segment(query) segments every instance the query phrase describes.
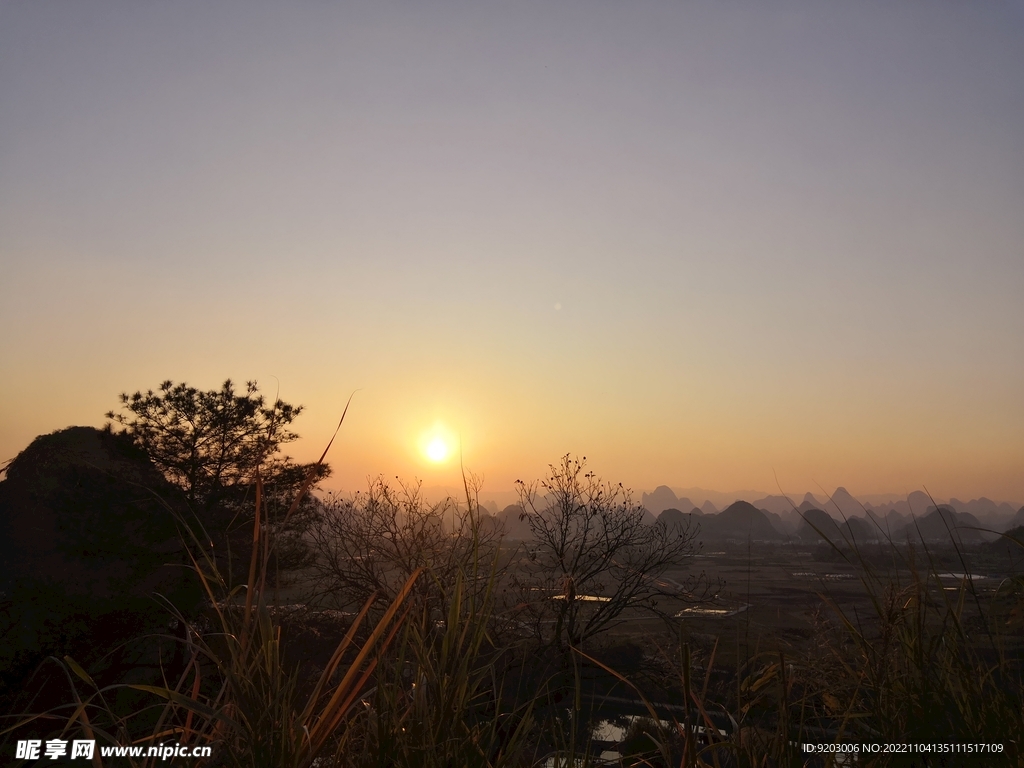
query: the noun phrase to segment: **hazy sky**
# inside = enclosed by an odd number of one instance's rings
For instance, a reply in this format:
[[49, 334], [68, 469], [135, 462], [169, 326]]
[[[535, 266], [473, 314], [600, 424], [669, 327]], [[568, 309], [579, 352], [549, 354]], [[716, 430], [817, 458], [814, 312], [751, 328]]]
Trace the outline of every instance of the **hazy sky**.
[[351, 390], [360, 389], [331, 457], [337, 487], [357, 489], [369, 474], [422, 478], [426, 485], [453, 483], [458, 463], [430, 465], [421, 439], [437, 425], [462, 439], [465, 461], [495, 491], [537, 476], [563, 453], [585, 454], [600, 474], [638, 489], [666, 485], [759, 489], [800, 493], [844, 485], [856, 494], [929, 490], [938, 497], [1024, 499], [1024, 2], [683, 3], [517, 2], [494, 3], [8, 2], [0, 4], [0, 460], [12, 457], [36, 435], [74, 424], [100, 424], [121, 391], [151, 388], [168, 378], [211, 389], [230, 376], [307, 406], [292, 453], [306, 459], [323, 447]]

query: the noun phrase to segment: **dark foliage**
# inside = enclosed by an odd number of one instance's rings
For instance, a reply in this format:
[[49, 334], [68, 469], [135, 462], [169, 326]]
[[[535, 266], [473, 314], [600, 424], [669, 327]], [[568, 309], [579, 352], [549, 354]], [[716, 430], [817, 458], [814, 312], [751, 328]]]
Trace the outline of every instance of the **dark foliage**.
[[120, 395], [122, 412], [107, 412], [108, 430], [124, 434], [145, 451], [168, 480], [181, 489], [191, 508], [195, 511], [228, 574], [238, 575], [238, 562], [232, 565], [231, 552], [246, 552], [251, 535], [257, 468], [263, 483], [262, 505], [269, 530], [274, 539], [272, 574], [306, 564], [309, 554], [300, 537], [317, 512], [315, 502], [307, 494], [294, 514], [285, 519], [292, 501], [311, 472], [317, 482], [331, 473], [328, 464], [299, 464], [280, 452], [281, 446], [298, 438], [289, 426], [303, 409], [278, 400], [269, 405], [254, 381], [247, 382], [245, 392], [238, 394], [229, 379], [217, 390], [202, 391], [183, 383], [163, 382], [158, 390]]

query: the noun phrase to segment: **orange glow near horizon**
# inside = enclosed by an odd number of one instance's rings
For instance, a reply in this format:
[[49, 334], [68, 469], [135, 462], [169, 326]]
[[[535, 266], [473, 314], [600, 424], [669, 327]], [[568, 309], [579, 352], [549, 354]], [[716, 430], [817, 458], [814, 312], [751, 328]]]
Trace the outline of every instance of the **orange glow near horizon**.
[[[523, 3], [488, 4], [467, 15], [455, 4], [305, 4], [284, 12], [275, 4], [253, 4], [243, 25], [225, 5], [140, 4], [97, 25], [86, 4], [0, 3], [0, 261], [0, 326], [18, 330], [0, 337], [0, 468], [39, 436], [74, 424], [101, 427], [121, 392], [146, 391], [169, 379], [205, 390], [256, 379], [264, 396], [305, 407], [284, 454], [315, 462], [329, 443], [327, 490], [359, 491], [372, 477], [460, 491], [463, 471], [503, 505], [516, 500], [515, 481], [538, 481], [565, 454], [585, 456], [596, 475], [640, 492], [662, 486], [760, 494], [904, 494], [925, 488], [938, 499], [1024, 501], [1024, 179], [1022, 17], [1014, 4], [905, 4], [897, 14], [881, 3], [805, 4], [782, 16], [767, 4], [669, 3], [643, 8], [569, 1], [539, 12]], [[358, 392], [332, 445], [334, 430], [352, 391]]]

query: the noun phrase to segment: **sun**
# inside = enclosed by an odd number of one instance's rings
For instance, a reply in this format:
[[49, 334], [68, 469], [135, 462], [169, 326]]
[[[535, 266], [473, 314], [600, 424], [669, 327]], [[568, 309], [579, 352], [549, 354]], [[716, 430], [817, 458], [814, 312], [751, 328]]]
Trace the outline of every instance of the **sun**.
[[434, 464], [442, 464], [448, 461], [456, 451], [458, 443], [458, 438], [452, 431], [442, 424], [438, 423], [431, 429], [422, 435], [419, 442], [420, 450], [427, 461]]
[[442, 437], [436, 436], [428, 442], [424, 450], [426, 455], [429, 460], [436, 463], [440, 463], [446, 460], [451, 452], [450, 447]]

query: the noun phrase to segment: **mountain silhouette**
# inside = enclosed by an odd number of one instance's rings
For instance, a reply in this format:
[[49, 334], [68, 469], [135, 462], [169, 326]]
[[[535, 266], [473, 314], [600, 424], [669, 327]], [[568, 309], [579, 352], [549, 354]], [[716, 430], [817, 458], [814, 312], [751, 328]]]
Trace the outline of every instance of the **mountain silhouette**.
[[844, 541], [839, 526], [833, 518], [823, 510], [815, 508], [811, 508], [801, 513], [803, 521], [796, 535], [803, 541], [811, 542], [827, 540], [837, 543]]
[[832, 494], [830, 499], [823, 504], [822, 508], [832, 516], [839, 519], [857, 516], [863, 516], [865, 507], [858, 501], [843, 487], [838, 487]]
[[716, 515], [705, 515], [700, 519], [702, 536], [711, 539], [758, 540], [771, 541], [784, 539], [783, 535], [772, 525], [765, 513], [746, 501], [737, 501]]
[[694, 530], [700, 525], [700, 521], [704, 516], [698, 509], [692, 509], [691, 512], [685, 513], [678, 509], [670, 508], [665, 510], [658, 516], [657, 521], [664, 524], [669, 529], [676, 528]]
[[1005, 531], [1009, 531], [1019, 527], [1024, 526], [1024, 506], [1023, 505], [1005, 525], [1006, 525]]
[[985, 496], [965, 502], [955, 498], [950, 499], [949, 503], [957, 512], [970, 514], [977, 518], [983, 526], [999, 530], [1003, 530], [1016, 513], [1012, 506], [1005, 502], [998, 504]]
[[507, 505], [496, 517], [497, 521], [503, 526], [506, 538], [516, 540], [528, 540], [532, 538], [532, 532], [526, 519], [520, 519], [524, 512], [524, 508], [520, 505]]
[[949, 505], [940, 505], [937, 507], [931, 506], [926, 514], [908, 523], [901, 531], [900, 539], [908, 539], [944, 543], [952, 541], [971, 542], [982, 541], [984, 537], [980, 531], [974, 529], [981, 527], [979, 521], [973, 515], [957, 512]]
[[695, 510], [699, 512], [701, 511], [696, 506], [689, 498], [683, 497], [679, 497], [677, 506], [675, 508], [682, 510]]
[[655, 516], [657, 516], [666, 509], [675, 508], [675, 509], [688, 508], [693, 505], [687, 501], [685, 505], [681, 503], [674, 492], [668, 486], [662, 485], [649, 494], [644, 492], [641, 498], [641, 502], [645, 508]]
[[783, 517], [787, 517], [796, 509], [797, 505], [790, 497], [782, 495], [770, 495], [752, 502], [756, 508], [774, 513]]
[[846, 522], [839, 526], [840, 531], [847, 541], [855, 545], [862, 543], [878, 541], [882, 538], [876, 526], [863, 517], [850, 517]]
[[[866, 520], [880, 538], [885, 538], [894, 535], [902, 529], [909, 520], [909, 516], [901, 513], [892, 508], [886, 511], [869, 508], [867, 512]], [[906, 502], [899, 502], [905, 505]]]
[[928, 508], [933, 506], [933, 501], [929, 495], [921, 491], [914, 491], [908, 495], [906, 503], [908, 506], [908, 512], [916, 516], [920, 516], [927, 513]]

